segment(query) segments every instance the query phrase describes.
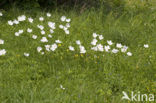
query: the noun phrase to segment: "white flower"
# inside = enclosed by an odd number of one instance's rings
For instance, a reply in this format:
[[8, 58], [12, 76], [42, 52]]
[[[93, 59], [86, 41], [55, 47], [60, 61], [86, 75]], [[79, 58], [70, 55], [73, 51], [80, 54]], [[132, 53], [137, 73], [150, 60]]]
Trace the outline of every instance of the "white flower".
[[15, 24], [19, 24], [19, 21], [18, 20], [14, 20], [13, 23]]
[[37, 39], [37, 35], [33, 35], [32, 37], [33, 39]]
[[48, 26], [52, 29], [55, 29], [55, 23], [53, 22], [48, 22]]
[[72, 20], [70, 19], [66, 19], [66, 23], [67, 21], [68, 23]]
[[81, 45], [81, 44], [80, 40], [77, 40], [76, 43], [77, 45]]
[[45, 19], [42, 17], [40, 17], [39, 20], [42, 21]]
[[32, 29], [28, 28], [27, 31], [29, 33], [33, 32], [32, 31]]
[[109, 46], [105, 46], [104, 48], [106, 52], [109, 52], [110, 46], [108, 45]]
[[69, 22], [68, 24], [67, 22], [66, 27], [69, 28], [70, 26]]
[[41, 30], [45, 29], [43, 28], [45, 27], [41, 25], [37, 25], [37, 27]]
[[99, 44], [97, 46], [98, 51], [102, 51], [100, 52], [104, 51], [103, 45]]
[[25, 31], [22, 30], [19, 30], [18, 33], [21, 34]]
[[144, 44], [144, 48], [149, 48], [149, 45], [148, 44]]
[[97, 39], [93, 39], [91, 43], [92, 45], [96, 45], [97, 41]]
[[2, 12], [0, 12], [0, 16], [3, 16]]
[[113, 48], [112, 53], [116, 53], [115, 54], [119, 52], [119, 50], [118, 49], [114, 49]]
[[69, 30], [65, 30], [65, 32], [68, 36], [69, 32], [70, 34]]
[[50, 47], [52, 46], [49, 45], [45, 45], [46, 50], [49, 51], [50, 51]]
[[93, 37], [96, 38], [98, 35], [95, 33], [93, 33]]
[[24, 31], [22, 29], [17, 32], [15, 32], [15, 36], [20, 36], [20, 33], [21, 35]]
[[31, 23], [33, 23], [33, 19], [32, 18], [28, 18], [28, 21]]
[[59, 25], [59, 28], [62, 29], [65, 27], [63, 25]]
[[44, 55], [44, 52], [41, 52], [42, 55]]
[[0, 44], [4, 44], [4, 40], [0, 39]]
[[86, 52], [86, 50], [85, 49], [81, 49], [80, 52], [81, 54], [85, 54]]
[[63, 43], [59, 40], [55, 40], [55, 43]]
[[107, 39], [107, 43], [110, 45], [112, 45], [114, 43], [110, 40], [109, 42]]
[[10, 20], [9, 19], [8, 24], [12, 26], [13, 24], [14, 23]]
[[41, 34], [44, 35], [45, 33], [44, 29], [43, 31], [42, 29]]
[[121, 43], [117, 43], [116, 46], [118, 48], [122, 48], [122, 44]]
[[25, 21], [26, 19], [26, 17], [27, 16], [23, 15], [18, 17], [18, 21]]
[[42, 47], [37, 47], [37, 51], [40, 52], [42, 49]]
[[79, 48], [81, 49], [85, 49], [84, 46], [80, 45]]
[[127, 52], [128, 57], [129, 56], [132, 56], [132, 53], [131, 52]]
[[75, 51], [74, 47], [73, 46], [69, 46], [69, 50], [71, 51]]
[[19, 36], [21, 34], [19, 32], [15, 32], [15, 36]]
[[60, 88], [64, 90], [66, 89], [61, 85], [60, 84]]
[[125, 53], [127, 51], [128, 47], [127, 46], [123, 46], [121, 49], [121, 52]]
[[63, 29], [64, 31], [68, 30], [68, 28], [64, 26]]
[[40, 41], [44, 43], [44, 42], [48, 42], [47, 38], [46, 37], [42, 37], [42, 39]]
[[57, 44], [53, 43], [55, 44], [52, 44], [50, 49], [52, 50], [50, 51], [55, 51], [57, 47]]
[[54, 32], [54, 30], [52, 29], [50, 29], [50, 33], [53, 34]]
[[29, 53], [24, 53], [24, 56], [28, 57], [29, 55]]
[[104, 38], [103, 35], [99, 35], [99, 40], [102, 40]]
[[3, 50], [0, 50], [0, 56], [5, 55], [6, 54], [6, 50], [5, 49], [1, 49]]
[[90, 49], [96, 51], [98, 50], [97, 46], [93, 47]]
[[47, 13], [47, 17], [51, 17], [51, 14], [49, 13]]
[[49, 34], [48, 37], [51, 38], [52, 38], [52, 35]]
[[84, 47], [85, 46], [81, 46], [80, 44], [79, 49], [80, 47], [80, 53], [82, 53], [82, 54], [86, 53], [86, 51]]
[[66, 20], [66, 16], [62, 16], [61, 19], [62, 23], [63, 22]]

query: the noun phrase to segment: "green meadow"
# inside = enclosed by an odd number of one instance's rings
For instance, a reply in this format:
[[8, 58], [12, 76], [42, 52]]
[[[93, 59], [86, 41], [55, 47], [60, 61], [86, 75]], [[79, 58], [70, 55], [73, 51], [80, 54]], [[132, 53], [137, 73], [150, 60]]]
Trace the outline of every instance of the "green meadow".
[[[0, 10], [3, 14], [0, 18], [0, 39], [4, 40], [4, 44], [0, 44], [0, 50], [5, 49], [7, 54], [0, 56], [0, 103], [135, 103], [135, 101], [122, 100], [123, 92], [124, 90], [129, 96], [133, 90], [136, 93], [140, 92], [140, 94], [152, 94], [156, 95], [156, 11], [155, 6], [143, 7], [138, 8], [126, 8], [122, 11], [115, 11], [105, 12], [104, 8], [97, 9], [91, 8], [80, 13], [73, 9], [68, 11], [55, 9], [47, 11], [45, 10], [23, 10], [15, 8], [8, 10]], [[98, 40], [97, 44], [101, 44], [104, 46], [108, 45], [107, 41], [110, 40], [114, 43], [110, 47], [109, 52], [103, 51], [95, 51], [90, 49], [94, 46], [91, 43], [93, 39], [93, 33], [96, 33], [105, 37], [101, 40]], [[69, 32], [68, 36], [63, 30], [59, 28], [60, 24], [64, 25], [67, 24], [61, 21], [61, 16], [65, 16], [71, 19], [70, 24]], [[51, 45], [55, 43], [55, 40], [59, 40], [63, 43], [58, 43], [56, 51], [49, 51], [45, 50], [44, 46], [48, 44]], [[26, 16], [26, 20], [19, 23], [20, 24], [9, 25], [7, 21], [16, 19], [22, 15]], [[48, 33], [50, 35], [48, 21], [55, 22], [55, 28], [54, 33], [51, 33], [52, 38], [48, 38]], [[117, 43], [128, 46], [128, 50], [124, 53], [119, 49], [116, 46]], [[80, 49], [75, 41], [80, 40], [86, 51], [85, 53], [80, 53]], [[42, 35], [37, 25], [43, 25], [45, 33], [46, 34]], [[15, 36], [15, 32], [21, 30], [25, 31], [19, 36]], [[42, 37], [46, 37], [49, 42], [41, 42]], [[37, 52], [37, 47], [41, 47], [43, 48], [42, 53]], [[110, 51], [114, 48], [118, 49], [118, 53], [113, 53]], [[33, 23], [30, 23], [27, 19], [29, 17], [33, 18]], [[69, 50], [70, 45], [74, 47], [74, 51]], [[32, 38], [33, 34], [37, 36], [37, 40]], [[51, 13], [51, 17], [47, 17], [47, 12]], [[42, 21], [38, 20], [41, 16], [45, 19]], [[32, 29], [31, 33], [27, 32], [28, 28]], [[127, 52], [131, 52], [131, 56], [127, 56]], [[29, 56], [23, 55], [28, 52]], [[146, 101], [146, 103], [151, 103], [150, 101]], [[144, 46], [148, 44], [148, 47]]]

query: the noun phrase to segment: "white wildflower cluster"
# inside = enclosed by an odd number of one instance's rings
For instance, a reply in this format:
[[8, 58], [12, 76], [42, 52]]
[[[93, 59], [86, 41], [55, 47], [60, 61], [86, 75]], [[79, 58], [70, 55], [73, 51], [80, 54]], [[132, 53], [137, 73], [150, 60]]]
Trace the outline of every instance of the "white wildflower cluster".
[[45, 45], [45, 50], [49, 52], [50, 51], [55, 51], [58, 47], [58, 45], [56, 45], [61, 43], [63, 42], [59, 40], [55, 40], [55, 41], [56, 42], [51, 45]]
[[80, 51], [81, 55], [82, 54], [86, 53], [86, 50], [84, 46], [82, 45], [81, 44], [80, 40], [77, 40], [76, 43], [79, 47]]
[[[36, 26], [39, 30], [40, 33], [38, 34], [32, 34], [33, 30], [36, 31], [32, 28], [28, 28], [25, 30], [30, 36], [31, 38], [35, 40], [37, 39], [39, 42], [40, 43], [44, 44], [44, 46], [38, 46], [37, 48], [37, 52], [43, 55], [46, 51], [49, 52], [53, 52], [61, 45], [62, 41], [58, 39], [52, 40], [54, 41], [51, 45], [50, 42], [50, 38], [54, 37], [53, 36], [54, 31], [56, 28], [56, 23], [54, 22], [48, 21], [45, 27], [43, 25], [44, 17], [39, 17], [38, 20], [41, 21], [41, 24], [37, 24], [37, 26]], [[119, 43], [113, 43], [112, 40], [108, 40], [104, 41], [104, 39], [103, 35], [97, 34], [98, 33], [93, 33], [92, 35], [93, 39], [90, 44], [92, 45], [91, 50], [101, 52], [106, 52], [115, 54], [120, 52], [123, 53], [124, 53], [129, 56], [132, 56], [132, 53], [128, 51], [128, 47]], [[59, 26], [60, 29], [64, 30], [65, 34], [70, 34], [69, 30], [70, 26], [71, 19], [66, 17], [67, 16], [62, 16], [61, 19], [62, 23]], [[12, 21], [10, 19], [8, 22], [9, 25], [20, 24], [18, 23], [26, 20], [31, 24], [35, 23], [34, 22], [34, 19], [30, 17], [28, 18], [27, 19], [25, 15], [20, 15], [22, 16], [16, 17], [18, 18]], [[84, 54], [88, 51], [81, 43], [79, 39], [78, 41], [77, 39], [76, 44], [79, 48], [80, 51], [79, 52], [80, 54]], [[24, 31], [23, 29], [22, 29], [17, 32], [15, 32], [15, 36], [20, 36]], [[70, 45], [68, 47], [69, 51], [76, 51], [74, 46]], [[29, 57], [30, 55], [29, 53], [25, 52], [24, 51], [24, 56]], [[3, 54], [3, 56], [6, 52], [4, 48], [2, 51], [1, 49], [1, 54]], [[144, 47], [147, 48], [150, 46], [148, 44], [144, 44]], [[51, 14], [49, 13], [46, 14], [47, 17], [51, 17]], [[0, 40], [0, 44], [4, 44], [4, 41], [2, 40]], [[105, 42], [107, 44], [101, 44]], [[48, 30], [48, 34], [47, 32]]]
[[[6, 50], [4, 49], [0, 49], [0, 56], [2, 56], [6, 54]], [[0, 45], [3, 45], [4, 44], [4, 40], [0, 39]]]
[[51, 51], [55, 51], [57, 48], [58, 47], [56, 43], [55, 43], [51, 45], [50, 49]]
[[[34, 21], [34, 19], [30, 17], [28, 18], [25, 17], [27, 16], [23, 15], [18, 17], [17, 16], [17, 20], [15, 19], [14, 21], [10, 20], [8, 22], [9, 25], [19, 24], [19, 22], [25, 21], [27, 19], [29, 23], [32, 24]], [[45, 43], [49, 42], [48, 41], [48, 39], [49, 38], [52, 38], [52, 35], [51, 34], [55, 32], [54, 31], [55, 27], [56, 29], [55, 24], [54, 22], [48, 22], [48, 26], [50, 27], [50, 34], [49, 34], [48, 34], [48, 38], [47, 37], [45, 36], [41, 37], [40, 42]], [[63, 42], [59, 41], [61, 40], [55, 40], [55, 43], [51, 45], [45, 45], [45, 49], [48, 51], [55, 51], [58, 46], [56, 45]], [[40, 29], [40, 33], [41, 35], [45, 35], [46, 33], [44, 29], [45, 27], [42, 25], [38, 24], [37, 27], [38, 28]], [[17, 32], [15, 32], [15, 36], [20, 36], [24, 31], [25, 30], [20, 30]], [[38, 48], [37, 46], [37, 51], [42, 54], [44, 54], [43, 48], [39, 46]], [[33, 31], [33, 29], [31, 28], [27, 28], [26, 32], [28, 33], [32, 33]], [[34, 40], [38, 38], [38, 35], [34, 35], [34, 33], [31, 37], [33, 38], [31, 39], [35, 39]], [[26, 52], [24, 52], [24, 56], [29, 57], [30, 54]], [[44, 17], [39, 17], [39, 21], [44, 21]], [[47, 13], [47, 17], [51, 17], [51, 14], [49, 13]]]
[[47, 50], [49, 53], [51, 45], [45, 45], [46, 52]]
[[69, 27], [70, 29], [70, 23], [71, 19], [70, 18], [68, 19], [67, 20], [66, 16], [62, 16], [61, 19], [61, 21], [67, 23], [65, 25], [61, 25], [63, 24], [59, 25], [60, 30], [61, 29], [64, 30], [64, 31], [67, 35], [70, 34]]
[[114, 49], [115, 51], [112, 50], [113, 53], [116, 53], [120, 51], [123, 53], [126, 53], [128, 56], [132, 56], [132, 53], [127, 51], [128, 50], [128, 46], [122, 45], [121, 43], [117, 43], [116, 45], [117, 46], [115, 47], [119, 49]]
[[98, 40], [97, 39], [101, 40], [100, 41], [104, 39], [103, 35], [100, 35], [96, 33], [93, 33], [92, 37], [93, 35], [93, 41], [92, 39], [91, 45], [92, 45], [94, 46], [90, 49], [95, 51], [99, 51], [103, 52], [104, 50], [104, 48], [102, 44], [97, 44]]
[[56, 29], [55, 24], [54, 22], [48, 22], [48, 26], [50, 27], [50, 33], [53, 34], [55, 29]]
[[16, 17], [18, 18], [14, 20], [10, 20], [9, 19], [8, 24], [12, 26], [12, 25], [16, 24], [20, 24], [19, 23], [26, 20], [26, 16], [24, 15], [20, 15], [22, 16]]
[[92, 39], [91, 45], [93, 45], [93, 48], [92, 46], [91, 50], [103, 52], [103, 51], [108, 52], [110, 52], [115, 54], [119, 52], [120, 50], [122, 53], [126, 53], [126, 51], [128, 56], [132, 56], [132, 53], [131, 52], [127, 52], [128, 47], [124, 45], [124, 47], [121, 43], [117, 43], [115, 48], [112, 47], [114, 47], [113, 43], [114, 44], [111, 40], [107, 40], [107, 45], [103, 45], [99, 43], [98, 42], [97, 37], [100, 41], [104, 39], [103, 35], [100, 35], [96, 33], [92, 33], [94, 34], [92, 35], [93, 37], [93, 41]]
[[42, 47], [38, 46], [37, 49], [37, 51], [43, 55], [45, 53], [41, 50], [43, 50]]
[[[54, 22], [50, 22], [49, 20], [48, 25], [50, 28], [50, 34], [47, 35], [49, 36], [47, 37], [52, 38], [52, 35], [50, 35], [54, 33], [54, 29], [56, 29], [55, 24]], [[43, 25], [39, 25], [38, 23], [37, 28], [41, 29], [40, 30], [41, 35], [45, 35], [46, 33], [44, 29], [44, 26]], [[45, 37], [41, 37], [43, 38], [39, 41], [44, 42], [48, 42], [47, 38]], [[47, 16], [50, 17], [52, 15], [49, 13], [47, 13]], [[43, 17], [40, 17], [41, 21], [43, 20], [41, 18]]]
[[84, 46], [80, 45], [79, 47], [80, 49], [80, 53], [84, 54], [85, 52], [86, 54], [86, 50]]
[[[54, 43], [50, 45], [48, 44], [44, 45], [46, 51], [50, 52], [50, 51], [54, 52], [58, 47], [58, 43], [59, 44], [63, 42], [59, 40], [55, 40], [55, 43]], [[44, 54], [43, 49], [43, 48], [39, 46], [38, 48], [37, 46], [37, 51], [42, 54]], [[43, 40], [40, 42], [48, 42], [48, 40], [44, 37], [43, 36], [41, 40]]]
[[111, 49], [109, 45], [105, 45], [107, 46], [104, 46], [105, 51], [108, 52], [109, 52], [110, 48]]
[[20, 36], [24, 31], [22, 29], [17, 32], [15, 32], [15, 36]]
[[26, 16], [24, 15], [20, 16], [18, 18], [19, 23], [21, 21], [25, 21], [26, 20]]

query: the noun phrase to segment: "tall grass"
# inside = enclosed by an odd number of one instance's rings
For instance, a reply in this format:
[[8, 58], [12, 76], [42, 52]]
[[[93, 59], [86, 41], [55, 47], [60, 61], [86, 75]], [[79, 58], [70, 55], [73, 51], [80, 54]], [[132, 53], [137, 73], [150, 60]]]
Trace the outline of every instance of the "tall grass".
[[[156, 77], [155, 73], [156, 69], [156, 13], [155, 9], [140, 10], [136, 8], [133, 12], [130, 8], [123, 12], [121, 16], [117, 16], [116, 12], [111, 12], [107, 14], [102, 10], [87, 10], [80, 14], [73, 11], [65, 12], [51, 11], [52, 16], [49, 20], [45, 15], [46, 12], [38, 11], [25, 12], [25, 11], [14, 9], [10, 11], [4, 11], [4, 16], [0, 18], [0, 38], [5, 39], [5, 45], [0, 46], [0, 48], [5, 48], [7, 51], [7, 55], [0, 57], [0, 101], [3, 103], [127, 103], [127, 101], [121, 100], [122, 95], [122, 91], [131, 92], [131, 91], [145, 93], [156, 93], [156, 85], [155, 81]], [[45, 55], [41, 55], [36, 52], [36, 47], [41, 44], [32, 40], [31, 36], [26, 33], [19, 38], [14, 36], [15, 32], [22, 28], [25, 30], [29, 27], [35, 28], [37, 24], [40, 24], [37, 17], [43, 16], [48, 21], [54, 21], [58, 23], [62, 14], [72, 19], [70, 31], [71, 31], [70, 35], [67, 37], [59, 30], [56, 31], [54, 38], [58, 38], [64, 42], [57, 51], [53, 53], [46, 53]], [[133, 54], [132, 58], [120, 54], [99, 53], [90, 51], [85, 54], [80, 54], [77, 52], [72, 53], [67, 50], [67, 46], [74, 43], [77, 39], [81, 40], [83, 45], [88, 49], [90, 49], [90, 42], [92, 39], [92, 32], [96, 32], [103, 35], [105, 40], [111, 40], [116, 43], [121, 43], [128, 46]], [[15, 18], [22, 14], [33, 17], [36, 21], [32, 26], [27, 23], [23, 23], [14, 27], [8, 25], [7, 21]], [[22, 53], [26, 51], [30, 52], [30, 57], [24, 57]], [[150, 47], [147, 49], [142, 46], [148, 43]], [[34, 34], [39, 35], [38, 31], [34, 31]], [[61, 84], [65, 89], [60, 88]], [[130, 2], [126, 5], [130, 5]], [[144, 6], [140, 8], [144, 8]]]

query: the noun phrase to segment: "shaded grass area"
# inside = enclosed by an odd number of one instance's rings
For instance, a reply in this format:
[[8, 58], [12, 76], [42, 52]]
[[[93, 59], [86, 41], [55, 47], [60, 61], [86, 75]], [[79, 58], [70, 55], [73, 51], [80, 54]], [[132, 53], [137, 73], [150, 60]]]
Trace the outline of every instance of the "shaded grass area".
[[[46, 17], [44, 12], [29, 13], [18, 10], [13, 10], [4, 13], [4, 16], [0, 18], [0, 38], [5, 40], [5, 45], [0, 46], [0, 48], [5, 48], [7, 51], [7, 55], [0, 57], [0, 101], [3, 103], [127, 103], [127, 101], [121, 100], [123, 90], [129, 93], [132, 91], [137, 92], [139, 91], [146, 94], [151, 93], [156, 94], [156, 81], [155, 83], [156, 75], [156, 29], [156, 11], [142, 12], [137, 14], [133, 14], [126, 12], [119, 17], [114, 17], [114, 13], [106, 14], [102, 11], [87, 11], [80, 15], [72, 11], [68, 13], [59, 12], [55, 11], [51, 12], [52, 16], [50, 19]], [[35, 41], [31, 38], [32, 34], [25, 33], [19, 37], [15, 37], [14, 33], [20, 29], [26, 30], [28, 27], [33, 29], [33, 33], [39, 36], [40, 32], [36, 29], [35, 30], [37, 24], [41, 24], [47, 26], [46, 22], [51, 21], [56, 22], [57, 27], [60, 22], [60, 18], [63, 14], [72, 19], [70, 31], [70, 35], [66, 36], [63, 31], [56, 29], [53, 39], [49, 42], [53, 43], [55, 39], [60, 39], [63, 43], [56, 52], [46, 52], [45, 55], [41, 55], [36, 51], [36, 47], [43, 44], [37, 41]], [[90, 50], [91, 46], [90, 43], [92, 39], [92, 33], [95, 32], [104, 35], [103, 45], [107, 40], [111, 40], [116, 43], [121, 43], [127, 45], [134, 56], [130, 57], [120, 53], [116, 54], [94, 52]], [[31, 26], [29, 23], [22, 23], [14, 27], [7, 25], [7, 20], [14, 19], [21, 14], [25, 14], [34, 18], [34, 22]], [[80, 39], [88, 51], [87, 54], [80, 55], [78, 51], [72, 52], [67, 50], [68, 46], [72, 44], [76, 47], [75, 41]], [[38, 21], [39, 16], [45, 17], [45, 21], [43, 23]], [[24, 57], [23, 52], [30, 52], [30, 57]], [[150, 47], [146, 49], [142, 46], [148, 43]], [[60, 85], [66, 88], [65, 90], [61, 89]], [[48, 33], [48, 28], [44, 30]]]

